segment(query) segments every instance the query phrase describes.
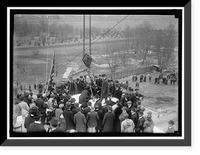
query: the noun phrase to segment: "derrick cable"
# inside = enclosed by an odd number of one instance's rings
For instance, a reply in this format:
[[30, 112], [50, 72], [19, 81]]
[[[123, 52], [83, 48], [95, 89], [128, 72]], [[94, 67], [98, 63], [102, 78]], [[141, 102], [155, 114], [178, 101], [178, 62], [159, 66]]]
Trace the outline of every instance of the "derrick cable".
[[[90, 44], [90, 46], [87, 46], [84, 50], [79, 53], [74, 57], [67, 62], [68, 63], [63, 64], [63, 66], [61, 66], [60, 69], [59, 67], [57, 71], [58, 71], [67, 65], [81, 54], [87, 49], [95, 43], [100, 39], [101, 39], [101, 37], [105, 35], [113, 29], [124, 20], [130, 15], [127, 15], [119, 21], [112, 27], [100, 36], [100, 37]], [[47, 80], [46, 78], [45, 81], [44, 79], [41, 83], [40, 81], [40, 84]]]

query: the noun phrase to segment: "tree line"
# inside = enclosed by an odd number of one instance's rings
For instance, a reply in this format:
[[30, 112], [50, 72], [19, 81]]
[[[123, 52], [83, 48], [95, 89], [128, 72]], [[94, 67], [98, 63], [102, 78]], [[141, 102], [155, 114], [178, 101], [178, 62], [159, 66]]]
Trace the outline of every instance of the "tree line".
[[[175, 53], [174, 49], [178, 46], [178, 35], [175, 29], [175, 25], [171, 24], [170, 24], [164, 29], [155, 29], [151, 24], [147, 22], [143, 22], [143, 23], [135, 27], [131, 27], [127, 26], [124, 30], [123, 35], [124, 33], [124, 41], [120, 43], [107, 44], [105, 48], [106, 54], [107, 52], [110, 56], [105, 60], [108, 62], [109, 66], [111, 72], [115, 72], [120, 66], [122, 67], [126, 67], [127, 65], [129, 56], [126, 51], [128, 51], [132, 50], [134, 53], [133, 55], [137, 54], [142, 61], [142, 65], [146, 65], [147, 66], [149, 65], [148, 60], [153, 58], [156, 59], [161, 71], [169, 66], [169, 64], [174, 62], [175, 57]], [[121, 54], [117, 55], [113, 54], [120, 51], [125, 51]]]
[[[63, 23], [49, 22], [47, 18], [41, 18], [37, 21], [39, 22], [31, 21], [28, 22], [27, 20], [20, 21], [16, 20], [14, 22], [14, 31], [16, 36], [19, 37], [41, 36], [52, 37], [60, 38], [59, 37], [66, 39], [70, 37], [78, 36], [82, 37], [83, 33], [83, 28], [81, 27], [76, 27], [71, 24], [65, 23]], [[106, 31], [104, 29], [98, 28], [94, 26], [92, 26], [91, 30], [91, 34], [94, 36], [100, 34], [102, 31]], [[88, 38], [89, 36], [89, 29], [90, 28], [86, 27], [85, 32], [85, 37]]]

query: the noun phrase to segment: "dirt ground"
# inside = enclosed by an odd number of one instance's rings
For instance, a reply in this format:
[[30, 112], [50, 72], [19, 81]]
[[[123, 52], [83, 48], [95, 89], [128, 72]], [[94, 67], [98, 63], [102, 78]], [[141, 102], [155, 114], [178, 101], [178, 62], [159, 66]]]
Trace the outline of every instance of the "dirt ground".
[[[159, 75], [157, 74], [159, 73], [148, 73], [152, 76], [152, 80], [150, 83], [149, 81], [140, 83], [139, 90], [145, 97], [142, 101], [141, 105], [146, 108], [145, 109], [145, 114], [144, 112], [145, 116], [147, 112], [150, 111], [152, 112], [152, 118], [155, 124], [155, 126], [164, 131], [166, 131], [168, 126], [168, 121], [172, 119], [175, 123], [174, 128], [175, 126], [175, 130], [178, 130], [178, 120], [179, 122], [178, 115], [178, 105], [182, 103], [178, 103], [178, 85], [173, 85], [167, 84], [169, 85], [159, 84], [154, 84], [154, 78]], [[133, 87], [134, 89], [136, 83], [132, 82], [132, 76], [118, 80], [122, 82], [129, 81], [129, 86]]]

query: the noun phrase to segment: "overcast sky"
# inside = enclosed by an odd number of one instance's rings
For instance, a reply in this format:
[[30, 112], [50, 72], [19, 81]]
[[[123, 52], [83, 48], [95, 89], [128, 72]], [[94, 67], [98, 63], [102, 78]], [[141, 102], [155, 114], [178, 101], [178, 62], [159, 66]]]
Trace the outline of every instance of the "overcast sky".
[[[153, 27], [157, 29], [161, 29], [166, 28], [169, 24], [178, 25], [178, 19], [176, 18], [172, 15], [129, 15], [126, 19], [121, 22], [116, 28], [121, 29], [123, 29], [128, 26], [133, 27], [134, 27], [140, 24], [145, 21], [150, 23]], [[41, 18], [47, 18], [48, 16], [48, 22], [50, 23], [54, 23], [54, 22], [62, 24], [62, 23], [66, 23], [74, 25], [75, 27], [79, 27], [83, 25], [83, 15], [39, 15], [36, 14], [32, 15], [15, 15], [14, 21], [15, 20], [22, 21], [26, 20], [29, 22], [36, 22]], [[92, 26], [104, 28], [105, 27], [111, 27], [121, 20], [128, 15], [92, 15], [91, 16], [92, 22]], [[89, 19], [89, 15], [86, 15], [86, 26], [88, 23]]]

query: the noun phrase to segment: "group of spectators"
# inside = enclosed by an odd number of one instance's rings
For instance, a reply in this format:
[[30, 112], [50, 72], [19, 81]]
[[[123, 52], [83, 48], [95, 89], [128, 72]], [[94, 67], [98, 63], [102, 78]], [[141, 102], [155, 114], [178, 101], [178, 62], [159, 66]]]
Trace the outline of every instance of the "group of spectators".
[[157, 77], [155, 78], [155, 82], [153, 83], [157, 84], [161, 84], [161, 83], [166, 85], [170, 84], [171, 85], [175, 85], [177, 82], [178, 77], [177, 79], [177, 73], [172, 73], [174, 74], [169, 74], [165, 75], [161, 74]]
[[[139, 91], [137, 87], [134, 89], [128, 86], [128, 83], [124, 84], [120, 83], [111, 79], [107, 79], [105, 75], [96, 76], [88, 83], [87, 77], [81, 77], [78, 79], [69, 81], [68, 83], [52, 86], [49, 93], [43, 93], [41, 92], [36, 95], [29, 91], [17, 95], [15, 100], [13, 120], [15, 125], [17, 116], [22, 115], [24, 122], [24, 126], [27, 130], [27, 132], [67, 132], [69, 133], [74, 132], [105, 133], [109, 132], [136, 133], [153, 133], [154, 126], [154, 122], [152, 119], [152, 112], [148, 110], [147, 115], [144, 115], [145, 108], [141, 104], [141, 102], [144, 97]], [[80, 93], [78, 102], [73, 96], [73, 94]], [[77, 92], [72, 88], [72, 83], [75, 82], [77, 86]], [[173, 132], [173, 125], [171, 130], [169, 131]], [[114, 97], [117, 100], [113, 100]]]

